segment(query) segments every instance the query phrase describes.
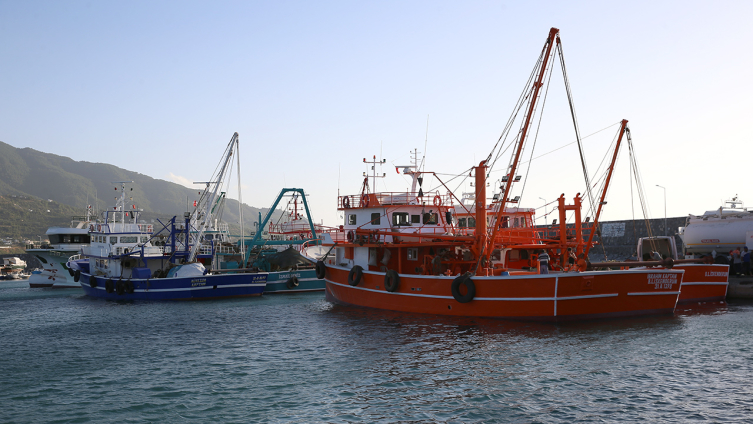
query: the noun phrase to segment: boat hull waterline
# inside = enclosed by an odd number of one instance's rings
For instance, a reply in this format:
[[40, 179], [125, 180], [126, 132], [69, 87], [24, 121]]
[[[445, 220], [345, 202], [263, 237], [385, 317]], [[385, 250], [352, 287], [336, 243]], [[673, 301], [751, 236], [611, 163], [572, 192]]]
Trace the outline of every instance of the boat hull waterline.
[[[322, 291], [325, 289], [325, 282], [316, 278], [315, 271], [312, 269], [310, 270], [287, 271], [281, 272], [269, 272], [267, 279], [267, 283], [264, 294]], [[292, 284], [291, 279], [295, 278], [297, 285]]]
[[685, 271], [681, 287], [681, 291], [678, 303], [722, 301], [726, 299], [728, 284], [729, 266], [718, 264], [677, 264], [673, 269], [680, 269]]
[[363, 271], [362, 279], [356, 287], [348, 284], [349, 269], [331, 265], [326, 268], [326, 296], [329, 301], [341, 304], [414, 313], [534, 320], [556, 320], [589, 319], [657, 314], [672, 314], [678, 301], [684, 271], [660, 269], [610, 272], [606, 271], [498, 277], [471, 277], [476, 289], [476, 296], [468, 303], [459, 303], [451, 293], [451, 285], [456, 276], [424, 276], [399, 274], [400, 284], [396, 292], [387, 292], [384, 288], [385, 272]]
[[[215, 275], [200, 277], [182, 277], [158, 279], [142, 279], [118, 280], [101, 277], [93, 277], [97, 281], [94, 288], [91, 283], [92, 275], [81, 273], [81, 286], [88, 296], [99, 298], [117, 300], [193, 300], [238, 297], [260, 296], [264, 291], [266, 284], [266, 274], [237, 274]], [[130, 281], [133, 285], [133, 294], [123, 289], [119, 295], [116, 287], [119, 280], [123, 282]], [[112, 292], [107, 291], [107, 280], [112, 281]]]

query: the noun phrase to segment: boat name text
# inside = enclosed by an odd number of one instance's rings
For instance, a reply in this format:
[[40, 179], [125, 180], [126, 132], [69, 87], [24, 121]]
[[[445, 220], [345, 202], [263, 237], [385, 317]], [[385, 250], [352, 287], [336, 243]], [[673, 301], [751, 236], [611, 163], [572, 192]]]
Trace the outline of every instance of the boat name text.
[[202, 286], [206, 285], [206, 279], [204, 278], [200, 279], [195, 279], [191, 280], [191, 283], [192, 287]]
[[671, 289], [673, 285], [677, 283], [677, 274], [648, 274], [648, 283], [649, 285], [653, 284], [655, 289]]

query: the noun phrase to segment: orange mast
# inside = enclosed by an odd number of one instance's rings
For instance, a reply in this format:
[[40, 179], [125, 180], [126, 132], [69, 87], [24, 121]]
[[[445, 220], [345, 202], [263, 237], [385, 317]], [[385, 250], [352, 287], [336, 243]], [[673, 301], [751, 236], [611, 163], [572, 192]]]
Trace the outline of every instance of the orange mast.
[[[501, 219], [515, 175], [524, 143], [526, 139], [540, 89], [543, 85], [542, 81], [546, 72], [548, 62], [555, 39], [560, 31], [556, 28], [551, 28], [545, 46], [545, 53], [543, 57], [539, 75], [533, 85], [533, 92], [523, 128], [519, 140], [514, 159], [507, 175], [507, 183], [505, 186], [504, 193], [500, 201], [500, 207], [496, 214], [494, 224], [491, 235], [486, 241], [486, 245], [479, 258], [480, 262], [488, 261], [493, 249], [493, 244], [496, 236], [502, 224]], [[485, 232], [479, 231], [479, 220], [477, 219], [476, 226], [476, 233], [477, 237], [482, 237], [486, 236]], [[476, 214], [479, 215], [479, 198], [477, 195], [476, 202]], [[477, 182], [479, 168], [477, 168]], [[485, 198], [480, 200], [485, 202]], [[485, 206], [483, 211], [485, 214]], [[485, 181], [483, 185], [485, 188]]]
[[625, 132], [628, 131], [627, 126], [628, 121], [624, 119], [621, 122], [620, 132], [613, 155], [601, 197], [595, 217], [592, 229], [590, 232], [589, 238], [585, 248], [585, 257], [588, 258], [588, 254], [590, 250], [594, 234], [597, 227], [602, 207], [605, 203], [605, 199], [607, 191], [609, 185], [616, 161], [622, 138]]

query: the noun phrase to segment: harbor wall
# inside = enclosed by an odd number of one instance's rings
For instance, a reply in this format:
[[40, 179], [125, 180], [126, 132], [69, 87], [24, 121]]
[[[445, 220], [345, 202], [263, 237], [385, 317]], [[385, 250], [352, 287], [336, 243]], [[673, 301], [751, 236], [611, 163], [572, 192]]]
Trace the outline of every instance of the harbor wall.
[[[589, 260], [593, 262], [614, 261], [621, 261], [635, 256], [637, 248], [637, 240], [642, 237], [649, 237], [646, 220], [635, 220], [605, 221], [600, 224], [601, 234], [597, 233], [594, 237], [594, 241], [598, 243], [589, 253]], [[683, 243], [678, 235], [678, 228], [684, 226], [686, 222], [686, 217], [674, 217], [666, 219], [666, 234], [665, 230], [665, 218], [647, 220], [653, 236], [673, 235], [678, 249], [678, 255], [683, 256]], [[583, 231], [587, 238], [587, 231]], [[572, 229], [572, 224], [567, 226]]]
[[[622, 261], [636, 255], [638, 239], [642, 237], [649, 237], [646, 220], [635, 220], [609, 221], [601, 223], [601, 238], [598, 232], [593, 238], [600, 243], [589, 252], [589, 260], [593, 262], [604, 261], [606, 253], [606, 260]], [[683, 243], [678, 234], [678, 227], [685, 226], [686, 217], [674, 217], [666, 219], [667, 227], [665, 232], [665, 218], [647, 220], [653, 236], [674, 236], [678, 251], [678, 256], [683, 257]]]

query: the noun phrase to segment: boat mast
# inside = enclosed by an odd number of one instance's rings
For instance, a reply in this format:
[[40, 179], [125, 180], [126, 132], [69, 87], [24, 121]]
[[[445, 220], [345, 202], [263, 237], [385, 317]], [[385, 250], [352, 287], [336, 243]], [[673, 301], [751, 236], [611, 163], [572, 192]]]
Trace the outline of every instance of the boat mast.
[[[221, 184], [224, 178], [224, 175], [232, 157], [234, 149], [238, 142], [239, 135], [235, 132], [230, 141], [226, 150], [226, 154], [221, 163], [221, 167], [216, 176], [216, 181], [207, 182], [207, 192], [210, 190], [209, 185], [214, 183], [214, 187], [205, 203], [205, 211], [200, 220], [200, 225], [194, 242], [187, 260], [188, 264], [194, 261], [201, 246], [200, 240], [207, 226], [211, 221], [212, 213], [215, 202], [219, 194]], [[185, 241], [188, 243], [188, 239]]]
[[623, 119], [621, 122], [621, 126], [618, 139], [616, 143], [611, 163], [609, 167], [607, 176], [594, 220], [593, 226], [586, 244], [584, 254], [585, 258], [588, 258], [588, 254], [590, 250], [595, 231], [597, 229], [600, 215], [603, 205], [606, 204], [605, 199], [606, 195], [613, 172], [623, 135], [627, 132], [629, 135], [629, 128], [627, 128], [628, 120]]
[[[482, 255], [479, 259], [480, 262], [488, 262], [492, 252], [495, 238], [502, 224], [502, 216], [505, 210], [505, 205], [508, 200], [509, 195], [525, 141], [528, 134], [531, 120], [533, 116], [540, 89], [543, 85], [543, 81], [555, 39], [559, 37], [559, 30], [556, 28], [551, 28], [545, 44], [545, 50], [538, 76], [532, 87], [532, 94], [529, 107], [526, 115], [524, 124], [519, 137], [513, 161], [508, 170], [507, 177], [503, 195], [499, 202], [499, 208], [494, 218], [491, 234], [486, 242], [486, 246], [483, 250]], [[477, 216], [479, 208], [479, 199], [477, 194], [476, 202]], [[481, 236], [478, 227], [479, 223], [477, 219], [477, 227], [476, 231], [477, 237]], [[484, 207], [483, 212], [486, 212]]]

